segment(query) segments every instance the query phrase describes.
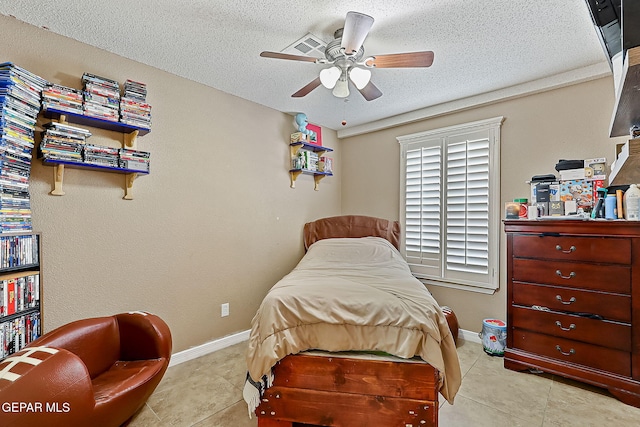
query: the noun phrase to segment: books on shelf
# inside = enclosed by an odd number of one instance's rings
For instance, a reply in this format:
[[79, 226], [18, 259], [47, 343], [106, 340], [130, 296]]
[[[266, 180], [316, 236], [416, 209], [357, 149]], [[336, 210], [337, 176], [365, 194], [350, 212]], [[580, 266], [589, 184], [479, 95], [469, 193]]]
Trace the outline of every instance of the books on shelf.
[[84, 73], [82, 77], [82, 82], [84, 86], [84, 115], [111, 121], [119, 121], [119, 111], [120, 87], [117, 81], [98, 76], [88, 73]]
[[29, 195], [29, 182], [36, 121], [41, 107], [42, 92], [48, 84], [46, 80], [10, 62], [0, 63], [0, 233], [31, 230], [31, 211]]
[[40, 312], [36, 311], [14, 319], [2, 322], [2, 318], [0, 318], [0, 359], [4, 358], [20, 350], [36, 339], [41, 336], [41, 321]]
[[40, 288], [39, 273], [23, 274], [10, 279], [0, 280], [0, 291], [3, 295], [0, 295], [0, 318], [22, 311], [38, 307], [40, 300], [39, 292]]
[[99, 165], [115, 168], [119, 168], [119, 149], [110, 147], [93, 145], [84, 145], [83, 156], [84, 163]]
[[14, 353], [40, 336], [40, 305], [41, 299], [40, 292], [39, 253], [39, 234], [7, 235], [0, 235], [0, 267], [3, 273], [0, 282], [0, 359]]
[[0, 236], [0, 269], [28, 267], [34, 265], [39, 264], [38, 245], [38, 234], [27, 235], [7, 236]]
[[130, 80], [126, 80], [124, 86], [124, 92], [123, 96], [120, 100], [120, 122], [143, 128], [150, 129], [151, 125], [151, 107], [146, 101], [146, 97], [147, 93], [146, 84]]
[[42, 139], [39, 148], [39, 152], [41, 157], [47, 160], [60, 160], [72, 162], [83, 162], [82, 151], [87, 138], [91, 136], [91, 132], [85, 129], [70, 125], [55, 122], [51, 122], [43, 125], [45, 129], [42, 134]]
[[56, 84], [50, 83], [43, 89], [42, 96], [42, 109], [52, 109], [69, 112], [77, 114], [83, 114], [83, 98], [82, 91], [72, 88]]
[[119, 149], [120, 163], [120, 167], [131, 170], [148, 173], [150, 170], [150, 153], [142, 151], [127, 149]]

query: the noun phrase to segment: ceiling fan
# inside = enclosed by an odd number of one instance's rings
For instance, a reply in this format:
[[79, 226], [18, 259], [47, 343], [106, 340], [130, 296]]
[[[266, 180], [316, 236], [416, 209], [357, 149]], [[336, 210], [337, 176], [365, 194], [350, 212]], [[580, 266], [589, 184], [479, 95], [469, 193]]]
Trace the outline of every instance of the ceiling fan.
[[327, 44], [325, 52], [325, 58], [315, 58], [307, 56], [265, 51], [259, 55], [262, 57], [309, 62], [320, 64], [331, 64], [331, 67], [321, 70], [318, 77], [293, 94], [292, 97], [304, 97], [320, 85], [333, 90], [333, 95], [340, 98], [345, 98], [349, 96], [349, 79], [368, 102], [380, 97], [383, 93], [370, 81], [371, 73], [370, 68], [392, 68], [429, 67], [433, 64], [434, 55], [433, 51], [426, 51], [379, 55], [364, 57], [364, 50], [363, 43], [373, 25], [374, 19], [366, 14], [351, 11], [346, 14], [344, 28], [338, 29], [334, 34], [334, 40]]

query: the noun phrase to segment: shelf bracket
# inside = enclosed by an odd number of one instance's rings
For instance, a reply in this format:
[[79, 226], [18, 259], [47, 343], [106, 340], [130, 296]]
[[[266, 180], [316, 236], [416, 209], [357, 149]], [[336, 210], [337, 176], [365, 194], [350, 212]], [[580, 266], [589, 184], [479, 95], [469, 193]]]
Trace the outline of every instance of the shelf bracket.
[[64, 165], [60, 164], [55, 166], [53, 170], [54, 172], [54, 189], [49, 193], [52, 195], [61, 196], [66, 195], [62, 188], [63, 184], [64, 174]]
[[319, 191], [319, 185], [320, 181], [327, 175], [315, 175], [314, 178], [315, 183], [314, 188], [315, 191]]
[[124, 136], [124, 148], [131, 149], [135, 149], [136, 145], [136, 143], [139, 132], [140, 131], [136, 130], [128, 134], [123, 134]]
[[295, 182], [297, 178], [302, 172], [301, 170], [298, 170], [294, 171], [290, 171], [290, 182], [291, 180], [290, 188], [295, 188]]
[[132, 191], [134, 181], [136, 178], [138, 174], [134, 173], [128, 173], [126, 174], [125, 175], [125, 194], [123, 198], [123, 199], [128, 200], [133, 200], [133, 196]]

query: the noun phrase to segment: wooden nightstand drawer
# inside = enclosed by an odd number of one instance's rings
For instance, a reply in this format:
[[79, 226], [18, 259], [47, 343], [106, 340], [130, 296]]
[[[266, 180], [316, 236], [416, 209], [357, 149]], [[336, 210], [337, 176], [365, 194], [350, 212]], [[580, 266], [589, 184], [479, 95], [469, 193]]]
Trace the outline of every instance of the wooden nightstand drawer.
[[631, 376], [631, 353], [566, 339], [548, 335], [540, 334], [520, 329], [513, 329], [513, 348], [519, 349], [561, 361], [585, 366], [626, 376]]
[[605, 266], [592, 263], [581, 263], [557, 261], [547, 261], [515, 258], [513, 262], [513, 281], [564, 286], [566, 287], [601, 290], [612, 293], [629, 294], [631, 287], [631, 271], [630, 267], [619, 265], [609, 265]]
[[515, 257], [533, 258], [576, 261], [589, 261], [601, 263], [631, 264], [631, 239], [621, 238], [596, 237], [551, 236], [547, 235], [525, 235], [515, 234], [513, 238], [513, 253]]
[[567, 339], [598, 345], [628, 352], [631, 351], [631, 326], [620, 323], [607, 321], [549, 311], [543, 311], [521, 307], [513, 307], [512, 327], [545, 334]]
[[586, 290], [553, 286], [517, 283], [513, 283], [512, 304], [530, 306], [535, 305], [548, 308], [552, 310], [565, 311], [576, 313], [588, 313], [597, 314], [606, 319], [629, 323], [631, 322], [631, 297], [627, 295], [612, 294]]

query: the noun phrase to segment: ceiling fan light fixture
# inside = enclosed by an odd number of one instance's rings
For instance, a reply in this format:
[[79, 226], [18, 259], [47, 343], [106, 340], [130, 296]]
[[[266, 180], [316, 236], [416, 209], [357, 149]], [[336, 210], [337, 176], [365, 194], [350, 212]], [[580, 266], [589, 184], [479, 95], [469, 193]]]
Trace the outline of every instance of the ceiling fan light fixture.
[[339, 79], [341, 74], [341, 70], [335, 66], [325, 69], [321, 70], [319, 75], [322, 85], [328, 89], [333, 89], [336, 85], [336, 84]]
[[339, 79], [334, 87], [332, 92], [335, 97], [342, 98], [346, 98], [350, 95], [349, 91], [348, 82], [346, 79]]
[[349, 74], [350, 78], [354, 84], [358, 89], [362, 89], [369, 83], [371, 76], [371, 71], [369, 70], [357, 67], [351, 69]]

